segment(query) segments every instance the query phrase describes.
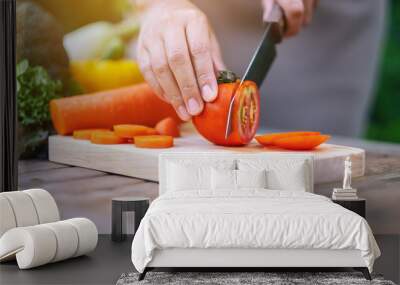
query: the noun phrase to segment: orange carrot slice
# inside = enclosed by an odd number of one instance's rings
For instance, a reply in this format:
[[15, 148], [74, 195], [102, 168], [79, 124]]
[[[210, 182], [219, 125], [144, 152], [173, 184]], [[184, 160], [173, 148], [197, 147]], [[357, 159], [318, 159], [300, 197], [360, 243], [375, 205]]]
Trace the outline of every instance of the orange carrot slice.
[[81, 130], [77, 130], [73, 132], [73, 138], [76, 139], [86, 140], [90, 140], [91, 138], [92, 133], [96, 131], [110, 131], [107, 129], [85, 129]]
[[140, 148], [168, 148], [173, 146], [173, 137], [171, 136], [158, 135], [154, 135], [152, 136], [136, 136], [134, 140], [135, 140], [135, 145]]
[[126, 124], [123, 124], [119, 125], [115, 125], [113, 128], [116, 135], [122, 138], [127, 138], [132, 139], [136, 136], [151, 135], [158, 135], [157, 131], [153, 128], [141, 125]]
[[330, 135], [304, 135], [302, 136], [298, 136], [286, 137], [275, 140], [274, 141], [274, 145], [281, 148], [291, 150], [311, 150], [330, 139]]
[[155, 129], [160, 135], [168, 135], [174, 137], [180, 137], [180, 132], [178, 123], [171, 117], [167, 117], [156, 124]]
[[274, 133], [254, 136], [257, 141], [257, 142], [265, 146], [273, 146], [275, 141], [279, 139], [289, 137], [300, 136], [319, 135], [320, 133], [321, 132], [305, 131], [298, 131], [296, 132]]
[[95, 144], [122, 144], [126, 142], [124, 139], [118, 136], [112, 131], [96, 131], [92, 133], [91, 138], [91, 142]]

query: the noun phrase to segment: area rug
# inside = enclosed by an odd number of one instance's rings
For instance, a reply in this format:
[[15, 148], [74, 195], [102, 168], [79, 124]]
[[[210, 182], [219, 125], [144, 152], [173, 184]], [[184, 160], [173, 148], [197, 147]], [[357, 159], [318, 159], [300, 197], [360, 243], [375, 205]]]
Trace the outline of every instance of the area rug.
[[233, 285], [261, 284], [272, 285], [296, 285], [300, 284], [351, 285], [367, 284], [370, 285], [396, 285], [392, 281], [384, 280], [381, 275], [373, 275], [373, 281], [366, 280], [360, 272], [320, 272], [316, 273], [310, 272], [224, 272], [148, 272], [144, 280], [138, 281], [138, 273], [132, 273], [122, 274], [115, 285], [134, 285], [138, 284], [142, 285], [149, 284], [165, 285], [163, 284], [176, 285], [194, 284]]

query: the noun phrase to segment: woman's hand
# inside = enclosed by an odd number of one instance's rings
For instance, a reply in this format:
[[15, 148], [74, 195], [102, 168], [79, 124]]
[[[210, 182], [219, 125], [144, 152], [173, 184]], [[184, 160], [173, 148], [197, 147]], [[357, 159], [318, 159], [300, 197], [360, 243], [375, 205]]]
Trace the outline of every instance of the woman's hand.
[[159, 97], [172, 104], [180, 118], [184, 120], [189, 120], [191, 116], [199, 114], [203, 109], [204, 101], [212, 101], [217, 97], [218, 87], [215, 72], [224, 68], [217, 41], [210, 27], [206, 16], [195, 6], [187, 0], [179, 0], [159, 1], [155, 0], [150, 3], [144, 17], [138, 43], [138, 59], [143, 75]]
[[296, 35], [301, 29], [303, 25], [308, 25], [312, 20], [313, 13], [317, 5], [318, 0], [262, 0], [263, 7], [264, 11], [264, 20], [268, 18], [269, 14], [271, 11], [274, 3], [278, 4], [282, 9], [284, 13], [287, 23], [286, 31], [285, 36], [288, 37]]

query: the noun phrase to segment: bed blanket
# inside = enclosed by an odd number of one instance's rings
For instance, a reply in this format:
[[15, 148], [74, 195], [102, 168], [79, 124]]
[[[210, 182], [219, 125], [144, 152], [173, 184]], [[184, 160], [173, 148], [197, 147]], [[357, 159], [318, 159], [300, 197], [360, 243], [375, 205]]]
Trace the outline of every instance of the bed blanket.
[[200, 196], [197, 191], [188, 191], [167, 193], [154, 200], [145, 216], [141, 222], [132, 244], [132, 261], [136, 269], [141, 273], [152, 258], [155, 249], [176, 248], [242, 248], [305, 249], [359, 249], [367, 267], [372, 272], [374, 260], [381, 254], [369, 226], [364, 218], [334, 203], [329, 199], [323, 196], [305, 192], [248, 189], [239, 191], [222, 193], [218, 196], [204, 194]]

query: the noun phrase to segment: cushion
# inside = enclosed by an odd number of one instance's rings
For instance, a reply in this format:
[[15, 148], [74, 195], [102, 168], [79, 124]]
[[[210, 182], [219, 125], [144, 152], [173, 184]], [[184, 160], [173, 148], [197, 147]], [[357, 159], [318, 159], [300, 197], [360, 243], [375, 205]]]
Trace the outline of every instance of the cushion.
[[15, 227], [28, 226], [58, 221], [60, 218], [58, 208], [54, 199], [48, 191], [41, 189], [28, 189], [30, 190], [5, 192], [0, 193], [0, 216], [5, 217], [0, 223], [0, 237], [8, 230]]
[[237, 186], [236, 179], [236, 170], [226, 169], [220, 169], [212, 168], [211, 173], [211, 189], [213, 190], [217, 190], [221, 189], [228, 190], [233, 191], [231, 190], [236, 190]]
[[97, 246], [98, 234], [97, 229], [93, 222], [84, 218], [73, 219], [46, 224], [24, 227], [19, 227], [11, 229], [4, 234], [0, 239], [0, 261], [12, 259], [16, 257], [18, 265], [20, 269], [27, 269], [73, 257], [85, 254], [93, 250]]
[[205, 189], [210, 188], [210, 167], [191, 166], [187, 166], [180, 164], [174, 163], [170, 163], [168, 167], [168, 188], [173, 191], [182, 191], [194, 189]]
[[312, 170], [306, 160], [302, 159], [284, 159], [286, 160], [278, 159], [249, 159], [246, 158], [237, 160], [238, 170], [259, 170], [266, 169], [266, 174], [267, 188], [274, 190], [301, 191], [305, 191], [308, 189], [312, 189], [312, 185], [311, 176]]
[[236, 179], [238, 188], [267, 188], [267, 173], [265, 169], [259, 170], [239, 170], [241, 169], [235, 171], [237, 176]]
[[231, 190], [229, 191], [239, 190], [243, 188], [249, 189], [250, 188], [255, 188], [259, 189], [262, 188], [266, 188], [267, 184], [266, 177], [266, 170], [238, 170], [222, 169], [218, 169], [212, 168], [211, 175], [211, 189], [215, 191], [216, 190]]
[[198, 159], [195, 162], [189, 159], [185, 160], [176, 159], [169, 161], [166, 166], [166, 185], [167, 191], [203, 190], [211, 190], [211, 168], [222, 169], [234, 169], [235, 165], [235, 160], [224, 160], [212, 161], [205, 159], [204, 160]]

